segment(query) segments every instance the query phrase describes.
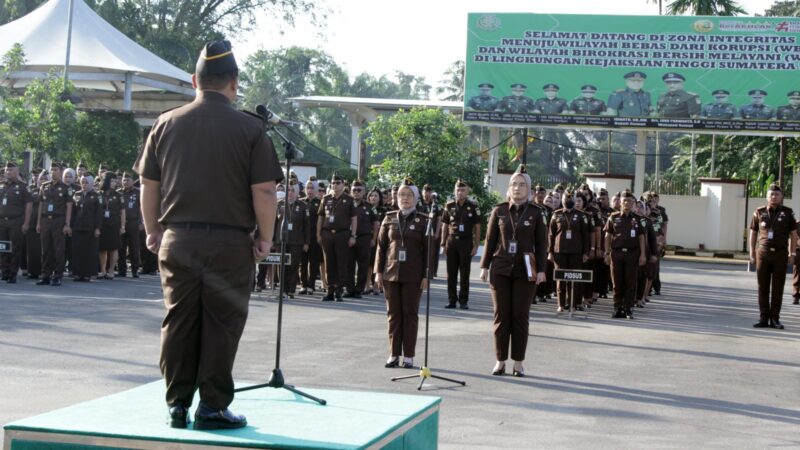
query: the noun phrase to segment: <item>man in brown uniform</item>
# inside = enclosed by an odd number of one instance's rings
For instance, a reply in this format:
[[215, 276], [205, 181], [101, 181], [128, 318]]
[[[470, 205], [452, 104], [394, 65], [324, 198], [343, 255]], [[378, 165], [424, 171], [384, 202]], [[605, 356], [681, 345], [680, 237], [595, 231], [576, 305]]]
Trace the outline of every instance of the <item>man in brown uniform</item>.
[[311, 231], [310, 216], [307, 205], [298, 199], [299, 195], [299, 186], [296, 180], [291, 180], [287, 187], [285, 199], [279, 201], [276, 220], [275, 245], [272, 250], [279, 253], [282, 235], [281, 228], [284, 215], [284, 203], [288, 201], [289, 214], [286, 229], [288, 234], [286, 244], [286, 253], [290, 255], [290, 262], [285, 271], [285, 280], [281, 280], [282, 287], [289, 298], [294, 298], [302, 256], [302, 252], [308, 250], [308, 244], [311, 238]]
[[23, 249], [23, 239], [29, 228], [32, 211], [32, 204], [33, 200], [27, 188], [26, 184], [19, 179], [19, 170], [16, 163], [10, 161], [5, 164], [5, 179], [0, 184], [0, 240], [11, 242], [11, 253], [0, 253], [0, 267], [2, 271], [2, 279], [11, 284], [16, 283], [17, 274], [19, 270], [21, 256]]
[[323, 249], [327, 279], [327, 292], [321, 301], [334, 301], [342, 301], [343, 289], [346, 283], [349, 247], [353, 247], [356, 242], [357, 218], [358, 212], [353, 203], [353, 198], [344, 192], [344, 179], [339, 175], [335, 173], [330, 181], [334, 193], [326, 195], [322, 198], [318, 212], [317, 231], [317, 239]]
[[644, 265], [646, 261], [645, 231], [641, 226], [632, 210], [636, 197], [628, 190], [624, 190], [619, 194], [621, 201], [621, 210], [611, 214], [604, 228], [606, 245], [605, 262], [610, 265], [614, 287], [614, 312], [611, 318], [624, 318], [633, 319], [632, 310], [636, 293], [636, 282], [638, 271], [638, 267]]
[[[605, 264], [605, 240], [602, 236], [602, 228], [601, 229], [601, 238], [597, 244], [597, 253], [600, 258], [597, 265], [597, 270], [595, 284], [595, 289], [601, 298], [607, 298], [607, 294], [609, 289], [610, 279], [610, 270], [609, 266]], [[609, 205], [608, 191], [604, 188], [600, 188], [597, 200], [597, 205], [600, 212], [600, 220], [601, 227], [604, 227], [610, 215], [613, 211]]]
[[[440, 242], [441, 238], [441, 219], [443, 210], [442, 206], [437, 203], [437, 199], [438, 195], [433, 192], [433, 189], [429, 184], [424, 184], [421, 194], [421, 198], [417, 206], [417, 210], [430, 217], [432, 211], [433, 213], [434, 224], [433, 222], [434, 238], [435, 242]], [[431, 271], [432, 277], [436, 276], [438, 272], [439, 257], [438, 246], [433, 255]]]
[[119, 251], [118, 274], [121, 278], [127, 276], [127, 257], [130, 257], [132, 278], [138, 278], [138, 270], [141, 265], [140, 250], [140, 232], [144, 227], [142, 221], [140, 209], [140, 190], [134, 186], [133, 180], [130, 173], [124, 172], [122, 178], [122, 188], [118, 190], [122, 197], [125, 214], [125, 232], [121, 237], [121, 243]]
[[[554, 262], [557, 269], [583, 269], [591, 248], [591, 235], [592, 227], [585, 213], [575, 209], [574, 192], [568, 191], [563, 194], [563, 208], [555, 211], [549, 223], [548, 259]], [[559, 304], [557, 309], [559, 313], [570, 306], [567, 303], [567, 282], [557, 281], [557, 288]], [[579, 304], [583, 293], [583, 289], [580, 283], [573, 284], [574, 305], [580, 310], [584, 308]]]
[[357, 211], [356, 240], [353, 251], [349, 252], [347, 279], [345, 285], [348, 291], [346, 297], [353, 298], [361, 298], [366, 285], [371, 249], [376, 245], [380, 224], [375, 210], [365, 199], [365, 184], [360, 180], [354, 180], [351, 190], [353, 198], [353, 204]]
[[770, 327], [780, 329], [785, 327], [779, 322], [784, 286], [788, 264], [793, 261], [796, 255], [797, 233], [797, 223], [792, 209], [782, 205], [783, 195], [780, 186], [773, 184], [767, 190], [767, 205], [756, 209], [751, 220], [749, 237], [750, 263], [755, 264], [758, 283], [758, 298], [760, 314], [759, 322], [752, 326], [759, 328]]
[[40, 190], [40, 202], [38, 212], [37, 232], [41, 234], [42, 246], [42, 278], [36, 285], [47, 285], [60, 286], [65, 267], [65, 236], [71, 232], [70, 228], [73, 199], [68, 187], [61, 180], [63, 165], [58, 162], [51, 162], [51, 181], [44, 183]]
[[[166, 401], [170, 409], [170, 426], [187, 427], [188, 413], [195, 391], [199, 388], [200, 402], [195, 415], [194, 429], [237, 428], [247, 425], [246, 419], [228, 410], [234, 394], [234, 384], [231, 372], [237, 348], [247, 317], [254, 261], [268, 256], [273, 234], [277, 203], [275, 185], [283, 177], [275, 151], [259, 120], [234, 109], [231, 104], [237, 97], [238, 69], [228, 41], [217, 41], [206, 44], [201, 53], [192, 80], [197, 93], [194, 102], [162, 114], [156, 121], [134, 167], [142, 180], [141, 201], [148, 249], [157, 253], [167, 313], [162, 325], [161, 370], [167, 385]], [[261, 237], [255, 243], [250, 234], [257, 222]]]
[[312, 237], [309, 243], [308, 250], [303, 253], [301, 268], [301, 279], [302, 287], [299, 293], [300, 295], [313, 294], [315, 289], [316, 280], [319, 275], [323, 260], [322, 255], [322, 249], [316, 239], [316, 228], [318, 217], [318, 212], [321, 201], [316, 177], [312, 177], [306, 184], [306, 196], [301, 199], [306, 205], [309, 215]]
[[[468, 199], [469, 187], [465, 182], [459, 179], [455, 185], [455, 200], [447, 203], [444, 210], [442, 218], [443, 227], [441, 244], [445, 249], [447, 270], [448, 292], [448, 304], [445, 308], [454, 309], [457, 301], [462, 309], [468, 309], [469, 293], [469, 281], [471, 265], [471, 258], [475, 256], [478, 248], [481, 232], [481, 218], [478, 204]], [[459, 274], [460, 276], [460, 288], [457, 292]]]

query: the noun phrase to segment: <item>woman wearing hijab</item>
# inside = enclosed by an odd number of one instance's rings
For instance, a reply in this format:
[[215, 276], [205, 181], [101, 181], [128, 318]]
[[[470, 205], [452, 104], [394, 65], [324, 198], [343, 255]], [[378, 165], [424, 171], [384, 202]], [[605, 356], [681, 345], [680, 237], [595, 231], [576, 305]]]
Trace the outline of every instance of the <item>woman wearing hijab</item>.
[[[410, 179], [406, 179], [397, 191], [398, 210], [388, 212], [380, 227], [375, 265], [375, 286], [384, 289], [387, 307], [390, 355], [384, 367], [391, 368], [401, 366], [405, 368], [413, 368], [419, 321], [419, 303], [423, 290], [427, 288], [429, 277], [428, 265], [429, 239], [425, 236], [428, 219], [424, 214], [417, 212], [415, 206], [419, 199], [419, 191]], [[401, 354], [403, 358], [402, 364], [400, 360]]]
[[98, 239], [100, 235], [103, 218], [103, 212], [99, 200], [100, 196], [94, 189], [94, 180], [92, 176], [84, 175], [80, 181], [81, 189], [73, 194], [74, 208], [72, 230], [72, 273], [74, 281], [83, 282], [88, 282], [92, 276], [97, 274]]
[[529, 330], [529, 311], [536, 284], [545, 281], [546, 253], [547, 236], [546, 232], [545, 211], [530, 202], [531, 181], [522, 164], [510, 179], [507, 194], [508, 201], [495, 206], [489, 218], [485, 246], [481, 260], [481, 281], [489, 281], [494, 310], [494, 333], [496, 360], [492, 375], [502, 375], [506, 373], [506, 361], [511, 349], [511, 357], [514, 361], [513, 376], [524, 377], [524, 362]]

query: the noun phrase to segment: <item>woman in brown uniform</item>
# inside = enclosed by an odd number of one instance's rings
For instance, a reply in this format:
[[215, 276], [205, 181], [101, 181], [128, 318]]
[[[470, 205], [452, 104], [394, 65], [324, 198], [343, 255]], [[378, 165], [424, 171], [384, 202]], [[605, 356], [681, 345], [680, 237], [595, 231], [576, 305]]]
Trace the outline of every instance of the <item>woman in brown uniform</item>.
[[481, 280], [489, 281], [494, 309], [494, 335], [497, 362], [491, 374], [504, 375], [510, 339], [511, 357], [514, 361], [513, 375], [520, 377], [524, 376], [523, 362], [525, 358], [529, 329], [529, 311], [536, 283], [545, 281], [547, 227], [543, 210], [529, 201], [531, 182], [522, 165], [510, 179], [507, 196], [509, 201], [496, 205], [489, 218], [485, 245], [481, 262]]
[[97, 278], [113, 279], [113, 275], [117, 262], [117, 257], [121, 239], [121, 234], [124, 233], [125, 213], [123, 206], [121, 194], [116, 191], [117, 183], [117, 177], [115, 173], [109, 171], [104, 174], [100, 198], [103, 220], [99, 243], [100, 272]]
[[75, 211], [73, 215], [72, 234], [72, 273], [74, 281], [83, 282], [88, 282], [92, 276], [97, 274], [98, 239], [103, 219], [103, 211], [99, 202], [99, 195], [94, 190], [94, 179], [90, 176], [83, 176], [80, 181], [81, 190], [74, 193], [73, 197], [75, 205]]
[[415, 206], [419, 198], [419, 192], [410, 180], [406, 179], [397, 192], [399, 210], [388, 212], [380, 227], [375, 265], [375, 286], [384, 289], [387, 307], [390, 355], [384, 367], [391, 368], [401, 365], [399, 357], [403, 355], [402, 368], [413, 368], [413, 359], [417, 340], [419, 304], [422, 291], [427, 288], [429, 273], [427, 264], [429, 248], [428, 239], [425, 235], [427, 227], [427, 218], [424, 214], [417, 212]]

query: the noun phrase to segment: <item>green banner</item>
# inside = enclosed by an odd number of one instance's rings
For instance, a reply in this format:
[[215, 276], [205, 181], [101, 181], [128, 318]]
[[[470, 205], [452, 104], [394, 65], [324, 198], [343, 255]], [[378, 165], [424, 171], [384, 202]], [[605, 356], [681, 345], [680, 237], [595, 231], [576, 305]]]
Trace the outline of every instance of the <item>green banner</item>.
[[613, 16], [469, 13], [466, 63], [464, 120], [473, 123], [521, 126], [584, 128], [620, 128], [684, 130], [750, 134], [800, 134], [800, 19], [767, 17]]

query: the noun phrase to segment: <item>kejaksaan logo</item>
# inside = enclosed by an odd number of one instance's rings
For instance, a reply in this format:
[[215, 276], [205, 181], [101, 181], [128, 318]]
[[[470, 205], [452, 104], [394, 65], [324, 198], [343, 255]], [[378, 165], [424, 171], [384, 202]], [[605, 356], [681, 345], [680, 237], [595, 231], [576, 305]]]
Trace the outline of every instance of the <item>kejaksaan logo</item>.
[[800, 32], [800, 21], [783, 21], [775, 24], [775, 31], [780, 32], [795, 33]]
[[489, 31], [493, 31], [499, 29], [501, 26], [501, 22], [498, 17], [492, 14], [485, 14], [478, 18], [477, 23], [478, 28]]

